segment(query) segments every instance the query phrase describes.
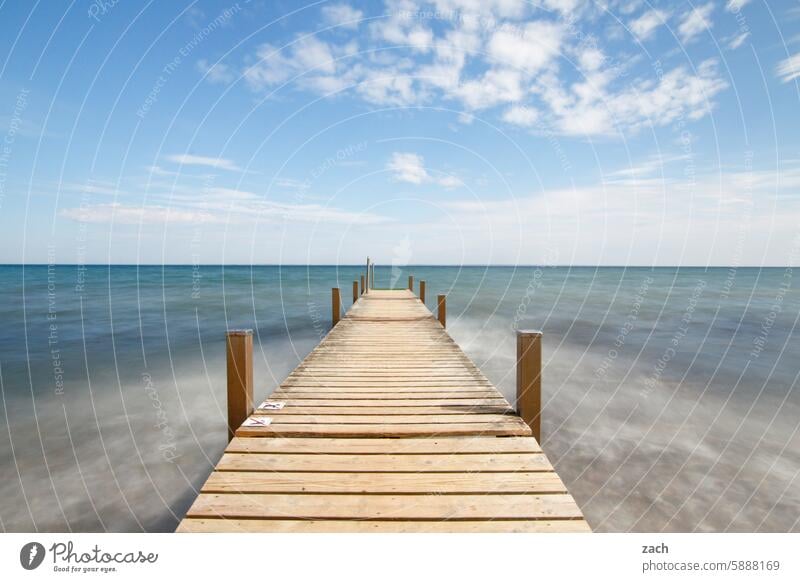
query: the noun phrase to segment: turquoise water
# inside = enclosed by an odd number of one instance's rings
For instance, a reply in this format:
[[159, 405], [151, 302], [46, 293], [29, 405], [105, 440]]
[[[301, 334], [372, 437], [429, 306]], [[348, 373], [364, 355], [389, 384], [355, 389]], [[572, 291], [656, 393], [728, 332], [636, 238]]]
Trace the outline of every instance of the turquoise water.
[[[594, 527], [606, 531], [798, 531], [800, 515], [800, 412], [798, 324], [800, 297], [792, 269], [656, 269], [520, 267], [378, 267], [377, 286], [404, 286], [409, 273], [427, 281], [429, 308], [438, 293], [448, 293], [448, 327], [452, 335], [508, 398], [514, 393], [514, 328], [539, 328], [545, 333], [543, 446]], [[224, 331], [244, 326], [255, 330], [256, 396], [263, 399], [329, 330], [330, 287], [340, 285], [345, 306], [361, 267], [152, 267], [4, 266], [0, 268], [0, 379], [2, 388], [0, 518], [4, 531], [168, 531], [173, 529], [223, 451], [225, 440]]]

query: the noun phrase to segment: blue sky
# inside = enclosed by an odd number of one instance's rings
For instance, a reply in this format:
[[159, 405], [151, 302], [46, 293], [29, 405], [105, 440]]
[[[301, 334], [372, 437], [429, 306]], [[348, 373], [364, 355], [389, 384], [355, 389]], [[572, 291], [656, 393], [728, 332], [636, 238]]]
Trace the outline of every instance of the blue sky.
[[383, 263], [679, 265], [800, 265], [800, 6], [796, 1], [728, 0], [653, 3], [637, 0], [466, 0], [359, 2], [140, 2], [98, 0], [66, 3], [1, 2], [0, 15], [0, 262], [126, 263], [361, 263], [367, 252]]

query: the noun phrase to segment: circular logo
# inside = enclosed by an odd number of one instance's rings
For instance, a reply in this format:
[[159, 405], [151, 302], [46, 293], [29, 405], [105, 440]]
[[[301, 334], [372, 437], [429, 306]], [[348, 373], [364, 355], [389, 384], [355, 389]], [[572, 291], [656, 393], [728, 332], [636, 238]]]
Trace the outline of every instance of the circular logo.
[[37, 542], [29, 542], [23, 546], [20, 552], [20, 562], [23, 568], [27, 570], [32, 570], [40, 566], [44, 559], [45, 555], [45, 549], [43, 545]]

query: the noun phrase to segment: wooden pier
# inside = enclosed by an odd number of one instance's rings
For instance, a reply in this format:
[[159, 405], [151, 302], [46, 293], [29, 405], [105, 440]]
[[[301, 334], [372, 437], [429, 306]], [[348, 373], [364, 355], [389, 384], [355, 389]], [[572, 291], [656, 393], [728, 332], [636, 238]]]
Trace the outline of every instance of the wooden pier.
[[531, 426], [538, 432], [539, 410], [540, 334], [521, 334], [519, 338], [518, 391], [522, 418], [455, 343], [444, 328], [445, 296], [438, 296], [439, 315], [435, 317], [411, 290], [371, 290], [373, 275], [367, 270], [367, 287], [339, 321], [339, 293], [333, 293], [333, 329], [259, 408], [242, 409], [252, 397], [252, 367], [246, 341], [228, 339], [230, 401], [245, 412], [231, 442], [178, 528], [178, 532], [577, 532], [590, 531], [584, 517], [532, 434]]

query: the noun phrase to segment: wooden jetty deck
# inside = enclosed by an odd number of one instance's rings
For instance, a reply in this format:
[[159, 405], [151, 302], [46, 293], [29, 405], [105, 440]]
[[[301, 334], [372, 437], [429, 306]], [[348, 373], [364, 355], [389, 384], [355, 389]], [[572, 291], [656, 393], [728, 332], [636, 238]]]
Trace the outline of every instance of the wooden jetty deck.
[[[444, 327], [411, 290], [371, 290], [360, 296], [349, 311], [280, 386], [238, 429], [177, 531], [184, 532], [574, 532], [590, 531], [583, 515], [538, 444], [529, 427], [447, 333]], [[339, 311], [335, 291], [334, 313]]]

